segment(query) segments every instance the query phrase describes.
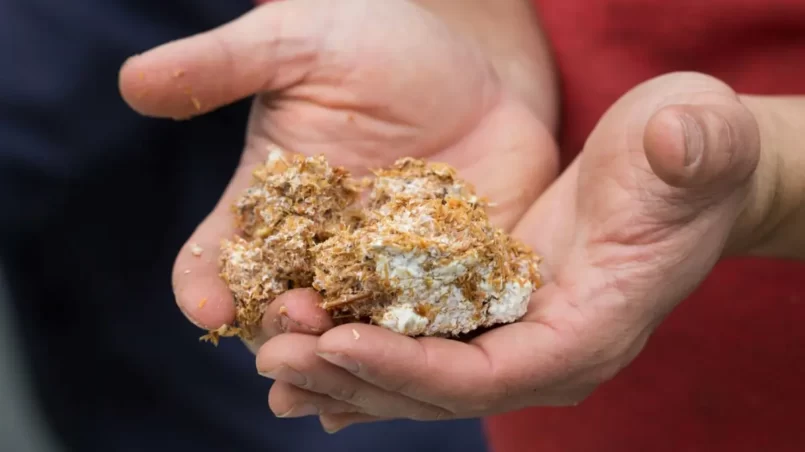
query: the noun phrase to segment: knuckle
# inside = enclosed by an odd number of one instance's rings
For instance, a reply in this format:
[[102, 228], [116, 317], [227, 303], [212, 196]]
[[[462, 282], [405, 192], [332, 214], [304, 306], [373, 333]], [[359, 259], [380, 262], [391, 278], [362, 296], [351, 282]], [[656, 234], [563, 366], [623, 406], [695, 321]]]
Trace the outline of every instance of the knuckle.
[[336, 400], [356, 405], [359, 405], [363, 400], [357, 387], [349, 385], [339, 386], [332, 388], [329, 392], [330, 397]]

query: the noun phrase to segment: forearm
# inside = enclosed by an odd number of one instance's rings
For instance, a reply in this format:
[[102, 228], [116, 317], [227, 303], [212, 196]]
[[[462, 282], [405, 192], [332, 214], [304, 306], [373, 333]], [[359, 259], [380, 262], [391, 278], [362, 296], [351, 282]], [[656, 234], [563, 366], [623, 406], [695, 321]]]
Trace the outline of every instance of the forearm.
[[538, 116], [549, 129], [555, 133], [558, 122], [559, 97], [555, 69], [546, 36], [542, 32], [536, 13], [529, 0], [412, 0], [441, 18], [456, 31], [474, 40], [485, 53], [508, 89], [523, 100]]
[[754, 176], [752, 195], [736, 227], [736, 237], [742, 237], [740, 247], [745, 255], [805, 260], [805, 96], [785, 96], [781, 97], [759, 96], [744, 96], [741, 101], [754, 113], [760, 127], [761, 143], [761, 159]]

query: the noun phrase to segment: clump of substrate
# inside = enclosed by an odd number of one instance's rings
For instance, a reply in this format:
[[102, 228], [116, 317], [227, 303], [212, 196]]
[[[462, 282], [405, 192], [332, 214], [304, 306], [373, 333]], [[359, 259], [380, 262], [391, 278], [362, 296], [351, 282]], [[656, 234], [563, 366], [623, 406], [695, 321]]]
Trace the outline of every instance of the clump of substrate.
[[[223, 242], [219, 261], [222, 277], [234, 295], [236, 316], [234, 324], [223, 326], [201, 338], [217, 343], [219, 336], [239, 336], [248, 340], [256, 334], [267, 306], [281, 293], [294, 288], [313, 288], [323, 296], [322, 306], [337, 323], [366, 322], [406, 335], [456, 337], [479, 328], [514, 322], [525, 314], [531, 293], [542, 284], [538, 268], [541, 259], [518, 241], [490, 224], [486, 211], [488, 203], [476, 195], [473, 186], [457, 177], [456, 171], [447, 165], [406, 158], [385, 169], [375, 171], [374, 178], [357, 181], [343, 168], [332, 168], [323, 157], [285, 157], [277, 150], [254, 173], [253, 184], [232, 207], [241, 235]], [[364, 190], [369, 190], [366, 200], [360, 201]]]

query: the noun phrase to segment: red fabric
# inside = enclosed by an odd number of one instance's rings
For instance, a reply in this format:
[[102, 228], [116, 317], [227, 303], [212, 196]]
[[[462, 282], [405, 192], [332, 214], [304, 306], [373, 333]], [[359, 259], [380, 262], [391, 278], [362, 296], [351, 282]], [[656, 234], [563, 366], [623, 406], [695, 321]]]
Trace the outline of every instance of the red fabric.
[[[805, 264], [748, 259], [721, 263], [702, 287], [669, 317], [634, 363], [577, 408], [533, 409], [487, 419], [487, 429], [494, 452], [630, 452], [634, 451], [669, 452], [705, 451], [712, 452], [805, 451]], [[553, 45], [563, 83], [563, 129], [561, 138], [565, 163], [572, 158], [607, 107], [634, 85], [656, 75], [679, 70], [694, 70], [720, 77], [740, 92], [767, 94], [805, 94], [805, 0], [559, 0], [537, 0], [543, 23]]]

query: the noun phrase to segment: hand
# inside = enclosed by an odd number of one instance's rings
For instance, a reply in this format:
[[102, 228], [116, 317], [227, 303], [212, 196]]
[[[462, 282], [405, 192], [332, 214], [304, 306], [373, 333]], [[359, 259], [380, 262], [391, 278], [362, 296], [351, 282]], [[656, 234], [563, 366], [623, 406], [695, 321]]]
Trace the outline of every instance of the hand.
[[734, 227], [753, 193], [760, 150], [757, 121], [728, 86], [712, 78], [695, 74], [675, 74], [648, 81], [625, 95], [602, 117], [580, 156], [519, 223], [514, 232], [532, 244], [544, 257], [548, 283], [537, 291], [523, 321], [492, 330], [467, 343], [435, 338], [412, 339], [369, 325], [343, 325], [317, 337], [289, 334], [272, 338], [258, 353], [258, 368], [286, 384], [276, 384], [269, 395], [273, 411], [293, 415], [320, 413], [325, 428], [334, 431], [353, 423], [392, 418], [441, 419], [483, 416], [531, 406], [575, 405], [583, 400], [601, 383], [613, 377], [637, 355], [661, 320], [702, 281], [728, 246], [738, 245]]
[[[296, 0], [269, 3], [218, 29], [162, 46], [127, 61], [120, 73], [120, 89], [127, 102], [140, 113], [159, 117], [188, 118], [256, 94], [248, 127], [246, 145], [241, 162], [220, 202], [187, 241], [176, 260], [172, 279], [178, 305], [192, 322], [205, 329], [214, 329], [234, 319], [234, 305], [231, 294], [218, 275], [217, 257], [220, 240], [236, 233], [229, 207], [250, 183], [252, 168], [266, 158], [270, 144], [306, 155], [323, 154], [334, 164], [344, 166], [358, 174], [408, 155], [453, 164], [484, 195], [498, 203], [493, 220], [509, 229], [557, 174], [557, 153], [550, 133], [531, 111], [502, 84], [486, 58], [476, 47], [454, 34], [436, 17], [406, 0]], [[292, 291], [273, 301], [263, 319], [264, 331], [250, 346], [255, 349], [268, 338], [287, 330], [316, 335], [332, 326], [310, 291]], [[199, 257], [191, 253], [194, 243], [204, 250]]]

